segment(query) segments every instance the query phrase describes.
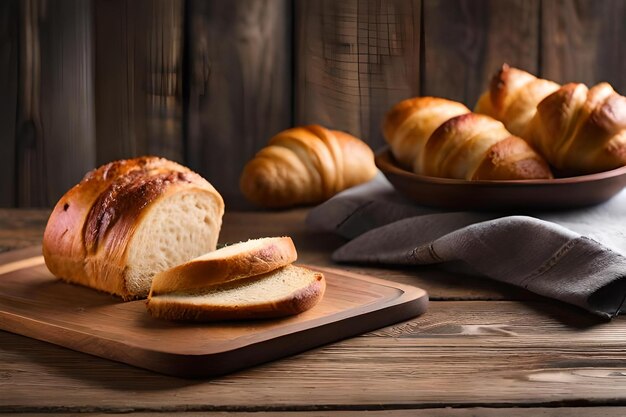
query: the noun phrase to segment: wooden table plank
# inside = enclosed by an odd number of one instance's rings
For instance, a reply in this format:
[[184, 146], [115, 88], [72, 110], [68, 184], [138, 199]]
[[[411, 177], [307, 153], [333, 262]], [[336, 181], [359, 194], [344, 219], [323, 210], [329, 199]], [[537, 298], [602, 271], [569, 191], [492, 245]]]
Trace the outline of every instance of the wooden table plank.
[[50, 210], [26, 209], [0, 209], [0, 252], [41, 244], [44, 229]]
[[[626, 415], [626, 407], [577, 407], [541, 408], [495, 408], [474, 407], [468, 408], [413, 409], [409, 411], [405, 409], [397, 410], [377, 410], [364, 415], [373, 415], [377, 417], [405, 417], [409, 412], [412, 417], [525, 417], [529, 416], [538, 417], [592, 417], [596, 416], [609, 417], [621, 417]], [[231, 411], [213, 412], [185, 412], [184, 417], [204, 417], [208, 416], [217, 417], [269, 417], [273, 416], [288, 417], [361, 417], [365, 414], [362, 410], [348, 411], [325, 411], [248, 412]], [[132, 415], [136, 417], [152, 417], [158, 415], [162, 417], [163, 413], [149, 412], [139, 412]], [[21, 417], [40, 417], [50, 414], [32, 413], [20, 414]], [[80, 416], [90, 417], [109, 416], [111, 414], [87, 413]]]
[[62, 405], [64, 411], [213, 411], [394, 409], [455, 406], [545, 406], [590, 404], [605, 405], [625, 405], [626, 400], [626, 319], [619, 318], [610, 322], [595, 322], [582, 313], [577, 314], [546, 303], [536, 303], [464, 301], [460, 302], [432, 302], [429, 313], [411, 321], [218, 379], [197, 381], [162, 376], [7, 333], [0, 333], [0, 377], [0, 411], [30, 411], [47, 410]]

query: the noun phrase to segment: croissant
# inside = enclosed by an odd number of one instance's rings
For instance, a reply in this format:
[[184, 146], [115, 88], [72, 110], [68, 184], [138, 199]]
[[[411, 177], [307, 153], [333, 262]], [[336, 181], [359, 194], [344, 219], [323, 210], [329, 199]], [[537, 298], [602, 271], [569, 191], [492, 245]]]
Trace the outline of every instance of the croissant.
[[338, 192], [371, 179], [377, 172], [372, 151], [364, 142], [346, 133], [334, 130], [330, 130], [318, 125], [310, 125], [286, 130], [271, 138], [267, 147], [260, 150], [251, 161], [246, 164], [240, 178], [240, 189], [247, 199], [258, 205], [270, 208], [283, 208], [297, 205], [316, 204], [326, 200]]
[[475, 107], [474, 112], [488, 115], [504, 123], [505, 127], [513, 134], [522, 137], [526, 127], [533, 117], [539, 102], [559, 88], [559, 84], [543, 79], [538, 78], [528, 72], [505, 65], [492, 77], [489, 89], [481, 95]]
[[[424, 107], [433, 102], [437, 103], [437, 111], [443, 114], [452, 114], [459, 109], [459, 104], [441, 99], [434, 102], [430, 96], [406, 100], [398, 104], [388, 113], [384, 125], [388, 143], [394, 143], [398, 134], [405, 143], [413, 143], [415, 147], [411, 151], [415, 156], [412, 166], [416, 174], [439, 177], [472, 180], [502, 180], [552, 178], [551, 172], [545, 160], [522, 139], [508, 132], [502, 123], [488, 116], [475, 113], [467, 113], [444, 120], [427, 138], [424, 134], [428, 130], [418, 128], [408, 129], [402, 126], [406, 123], [412, 126], [423, 126], [432, 121], [433, 113], [423, 111]], [[407, 108], [414, 108], [416, 113], [411, 113]], [[429, 119], [424, 123], [421, 118]]]
[[416, 159], [422, 152], [427, 140], [437, 127], [450, 118], [471, 112], [466, 106], [458, 102], [436, 97], [418, 97], [401, 101], [388, 112], [383, 123], [383, 134], [391, 149], [393, 155], [400, 166], [406, 169], [411, 170]]
[[583, 83], [569, 83], [544, 99], [538, 106], [536, 114], [527, 127], [523, 135], [550, 163], [564, 175], [578, 175], [604, 171], [626, 165], [626, 97], [618, 95], [608, 83], [601, 83], [589, 89]]

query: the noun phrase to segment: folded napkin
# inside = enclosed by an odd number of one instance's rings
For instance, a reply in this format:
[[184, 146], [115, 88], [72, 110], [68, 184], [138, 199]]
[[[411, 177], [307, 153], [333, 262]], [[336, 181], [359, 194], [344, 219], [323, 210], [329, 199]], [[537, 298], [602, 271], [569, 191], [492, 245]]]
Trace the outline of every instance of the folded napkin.
[[407, 265], [423, 265], [456, 261], [470, 272], [522, 287], [539, 294], [576, 305], [596, 314], [609, 318], [618, 314], [626, 295], [626, 190], [605, 203], [594, 207], [561, 212], [517, 212], [507, 213], [451, 212], [418, 206], [401, 196], [380, 173], [374, 180], [339, 194], [311, 211], [306, 221], [311, 228], [334, 232], [352, 240], [332, 254], [334, 261]]

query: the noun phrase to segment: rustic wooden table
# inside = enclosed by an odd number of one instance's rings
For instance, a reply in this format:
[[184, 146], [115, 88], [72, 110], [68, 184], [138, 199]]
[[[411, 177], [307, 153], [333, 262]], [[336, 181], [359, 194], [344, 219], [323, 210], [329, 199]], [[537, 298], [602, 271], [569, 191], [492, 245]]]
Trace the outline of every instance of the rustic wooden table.
[[[98, 358], [6, 332], [0, 332], [0, 412], [29, 413], [165, 413], [180, 412], [235, 416], [297, 415], [312, 416], [350, 416], [364, 410], [373, 410], [372, 415], [461, 416], [479, 415], [494, 416], [626, 416], [626, 320], [619, 318], [606, 323], [574, 308], [490, 281], [444, 272], [436, 268], [388, 269], [344, 266], [345, 268], [424, 288], [431, 294], [430, 310], [419, 318], [232, 375], [210, 380], [185, 380], [161, 375]], [[268, 235], [292, 235], [299, 250], [301, 262], [330, 266], [329, 253], [343, 242], [339, 238], [306, 230], [304, 223], [305, 209], [278, 213], [227, 213], [220, 241], [227, 242]], [[43, 210], [0, 210], [0, 252], [36, 244], [40, 241], [48, 212]]]

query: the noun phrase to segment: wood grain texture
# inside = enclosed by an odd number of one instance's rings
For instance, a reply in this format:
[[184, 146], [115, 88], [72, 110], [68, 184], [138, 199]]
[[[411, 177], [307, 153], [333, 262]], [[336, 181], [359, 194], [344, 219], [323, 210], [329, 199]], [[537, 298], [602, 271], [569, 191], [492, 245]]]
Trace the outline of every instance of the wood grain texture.
[[48, 194], [48, 205], [53, 204], [70, 188], [82, 179], [85, 173], [93, 167], [95, 162], [95, 103], [93, 83], [94, 79], [92, 37], [92, 1], [73, 0], [58, 3], [45, 3], [45, 11], [41, 18], [41, 90], [42, 128], [44, 139], [46, 178]]
[[45, 177], [45, 158], [42, 125], [40, 88], [41, 84], [41, 54], [39, 24], [42, 2], [37, 0], [26, 0], [20, 2], [19, 46], [21, 50], [19, 54], [19, 86], [17, 110], [16, 143], [16, 203], [20, 206], [43, 206], [47, 204], [49, 199], [47, 193]]
[[[218, 417], [272, 417], [276, 416], [283, 417], [361, 417], [365, 414], [380, 417], [404, 417], [408, 415], [416, 417], [525, 417], [529, 416], [540, 417], [623, 417], [626, 413], [626, 407], [599, 407], [557, 407], [547, 408], [543, 407], [521, 408], [490, 408], [482, 407], [460, 408], [442, 408], [383, 410], [370, 411], [361, 409], [357, 410], [335, 411], [326, 410], [320, 411], [273, 411], [269, 412], [259, 411], [252, 412], [238, 411], [193, 412], [185, 412], [185, 417], [203, 417], [207, 416]], [[159, 412], [133, 412], [132, 417], [154, 417]], [[24, 413], [19, 417], [42, 417], [50, 414], [38, 413]], [[103, 413], [86, 413], [80, 415], [85, 417], [110, 416]]]
[[602, 81], [609, 81], [620, 94], [626, 94], [626, 51], [623, 46], [623, 40], [626, 35], [626, 3], [620, 0], [607, 0], [598, 2], [593, 0], [558, 0], [558, 1], [542, 1], [542, 24], [541, 53], [542, 65], [541, 72], [544, 77], [561, 83], [572, 82], [581, 82], [592, 85]]
[[189, 85], [187, 109], [187, 160], [191, 168], [202, 174], [216, 187], [225, 198], [227, 206], [232, 207], [236, 196], [240, 196], [238, 184], [240, 175], [244, 165], [259, 149], [266, 145], [270, 137], [292, 124], [291, 98], [291, 2], [284, 0], [257, 0], [208, 2], [203, 0], [189, 0], [188, 5], [188, 51]]
[[539, 0], [423, 0], [423, 66], [421, 86], [423, 95], [432, 95], [460, 101], [472, 108], [496, 70], [504, 63], [533, 72], [538, 71], [539, 15]]
[[0, 252], [24, 248], [30, 246], [41, 244], [44, 229], [50, 212], [49, 210], [17, 209], [0, 209]]
[[366, 409], [375, 410], [454, 406], [472, 407], [491, 406], [621, 405], [625, 403], [626, 320], [620, 318], [607, 323], [590, 322], [588, 315], [569, 314], [548, 303], [536, 303], [464, 301], [460, 302], [433, 302], [428, 313], [418, 319], [219, 379], [193, 382], [154, 374], [6, 333], [0, 331], [0, 359], [3, 364], [0, 403], [0, 411], [31, 411], [56, 407], [56, 411], [180, 411], [343, 410]]
[[0, 1], [0, 141], [2, 148], [0, 155], [0, 207], [9, 207], [15, 205], [15, 191], [16, 181], [15, 168], [16, 116], [18, 97], [18, 60], [19, 36], [18, 32], [19, 12], [18, 0]]
[[147, 154], [156, 155], [183, 162], [184, 149], [182, 117], [182, 65], [184, 5], [184, 0], [95, 0], [95, 34], [97, 113], [97, 163], [101, 164], [114, 160]]
[[17, 204], [24, 206], [46, 206], [54, 203], [70, 187], [82, 178], [86, 170], [92, 167], [95, 161], [95, 141], [91, 21], [91, 2], [78, 0], [65, 1], [54, 5], [42, 0], [25, 0], [20, 3], [20, 84], [18, 105], [17, 150]]
[[384, 143], [380, 126], [385, 112], [399, 100], [419, 94], [420, 1], [386, 0], [353, 0], [338, 2], [327, 0], [295, 2], [296, 79], [295, 87], [296, 124], [318, 123], [334, 129], [344, 130], [364, 140], [375, 149]]
[[184, 0], [152, 0], [151, 5], [151, 17], [149, 21], [148, 50], [146, 61], [147, 73], [146, 93], [147, 105], [147, 122], [146, 129], [148, 137], [147, 154], [157, 155], [178, 161], [184, 161], [183, 116], [183, 53], [184, 31]]

